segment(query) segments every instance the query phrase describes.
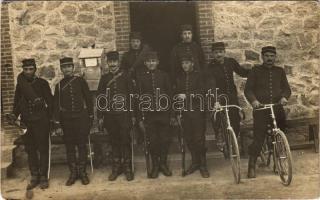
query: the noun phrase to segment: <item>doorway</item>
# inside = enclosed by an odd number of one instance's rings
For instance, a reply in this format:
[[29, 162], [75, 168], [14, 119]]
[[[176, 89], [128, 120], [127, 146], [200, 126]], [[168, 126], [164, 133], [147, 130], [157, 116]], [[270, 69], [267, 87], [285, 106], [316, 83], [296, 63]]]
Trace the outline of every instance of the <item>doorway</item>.
[[193, 34], [194, 41], [199, 42], [198, 32], [197, 28], [196, 19], [196, 7], [194, 2], [130, 2], [130, 13], [131, 31], [137, 31], [141, 32], [145, 42], [151, 46], [155, 51], [157, 51], [160, 58], [160, 68], [161, 68], [169, 73], [170, 68], [169, 63], [171, 49], [180, 41], [180, 25], [185, 24], [192, 24], [194, 36]]

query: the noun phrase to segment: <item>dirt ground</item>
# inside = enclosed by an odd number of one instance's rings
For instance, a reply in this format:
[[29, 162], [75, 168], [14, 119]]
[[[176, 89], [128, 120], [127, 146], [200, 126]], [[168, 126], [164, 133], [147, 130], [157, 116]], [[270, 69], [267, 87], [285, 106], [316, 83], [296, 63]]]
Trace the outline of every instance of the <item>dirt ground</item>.
[[[122, 174], [115, 182], [107, 182], [107, 177], [110, 172], [110, 167], [105, 167], [94, 171], [94, 174], [90, 174], [91, 183], [86, 186], [81, 185], [80, 181], [77, 181], [75, 185], [68, 187], [64, 185], [68, 174], [67, 166], [62, 164], [57, 164], [52, 167], [50, 186], [48, 190], [35, 189], [33, 199], [45, 200], [48, 199], [71, 200], [96, 200], [100, 199], [121, 200], [131, 199], [138, 200], [170, 200], [213, 199], [256, 199], [260, 198], [267, 199], [283, 198], [288, 199], [300, 199], [304, 198], [311, 199], [320, 198], [319, 161], [319, 156], [312, 149], [308, 150], [292, 151], [294, 163], [293, 180], [290, 186], [286, 187], [282, 185], [278, 176], [273, 173], [271, 167], [257, 168], [257, 179], [246, 179], [247, 167], [247, 159], [242, 159], [241, 167], [242, 173], [242, 179], [240, 184], [234, 184], [230, 163], [221, 156], [217, 156], [209, 159], [208, 164], [211, 176], [210, 178], [206, 179], [201, 178], [199, 172], [186, 177], [180, 177], [179, 161], [171, 161], [170, 165], [173, 170], [174, 175], [171, 177], [165, 177], [162, 175], [156, 180], [147, 179], [144, 171], [144, 167], [141, 163], [136, 166], [135, 180], [131, 182], [127, 182]], [[24, 199], [26, 183], [29, 179], [28, 170], [25, 168], [21, 169], [16, 169], [16, 177], [2, 181], [1, 192], [4, 199]]]

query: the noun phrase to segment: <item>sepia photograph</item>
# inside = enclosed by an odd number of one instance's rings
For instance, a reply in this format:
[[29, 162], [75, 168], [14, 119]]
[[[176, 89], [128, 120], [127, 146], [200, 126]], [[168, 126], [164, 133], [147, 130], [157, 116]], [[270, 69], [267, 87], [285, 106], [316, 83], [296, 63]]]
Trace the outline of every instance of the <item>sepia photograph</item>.
[[8, 200], [200, 200], [227, 199], [320, 199], [319, 121], [320, 53], [320, 1], [181, 1], [129, 1], [81, 1], [1, 0], [1, 180], [0, 185], [1, 199]]

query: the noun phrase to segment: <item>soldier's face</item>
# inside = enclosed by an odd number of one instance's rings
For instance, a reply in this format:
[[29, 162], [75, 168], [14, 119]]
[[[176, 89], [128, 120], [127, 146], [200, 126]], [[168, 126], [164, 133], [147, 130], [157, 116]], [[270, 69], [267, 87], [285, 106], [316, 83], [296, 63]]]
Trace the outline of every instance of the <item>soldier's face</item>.
[[193, 65], [195, 64], [191, 61], [187, 60], [184, 60], [180, 63], [182, 63], [182, 67], [185, 72], [189, 72], [193, 70]]
[[140, 49], [141, 45], [141, 40], [139, 39], [132, 39], [130, 40], [131, 48], [135, 50], [136, 50]]
[[213, 59], [220, 62], [223, 61], [223, 60], [225, 56], [225, 50], [221, 49], [215, 49], [217, 50], [213, 50]]
[[182, 31], [181, 35], [183, 43], [184, 42], [191, 42], [192, 40], [192, 31], [190, 30], [184, 30], [186, 31]]
[[159, 63], [159, 60], [157, 59], [147, 59], [149, 60], [145, 61], [145, 64], [149, 70], [155, 70], [157, 67]]
[[119, 60], [108, 60], [107, 63], [109, 67], [110, 72], [112, 73], [116, 73], [119, 69]]
[[23, 73], [26, 77], [31, 78], [35, 75], [36, 69], [36, 67], [34, 66], [24, 66], [23, 69]]
[[68, 65], [63, 65], [61, 66], [61, 70], [65, 77], [66, 76], [71, 76], [72, 75], [74, 70], [74, 66], [71, 64], [66, 64]]
[[268, 66], [273, 66], [275, 62], [276, 58], [276, 54], [271, 52], [264, 52], [266, 53], [262, 54], [263, 63]]

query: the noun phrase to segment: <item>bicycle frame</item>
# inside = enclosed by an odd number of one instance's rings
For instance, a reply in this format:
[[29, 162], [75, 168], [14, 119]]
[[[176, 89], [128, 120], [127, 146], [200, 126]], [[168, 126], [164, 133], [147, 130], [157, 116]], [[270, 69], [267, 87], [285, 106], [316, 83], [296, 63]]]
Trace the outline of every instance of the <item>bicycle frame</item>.
[[[279, 174], [282, 181], [283, 185], [287, 186], [290, 185], [292, 178], [292, 166], [291, 159], [292, 161], [290, 149], [287, 139], [285, 135], [280, 129], [277, 124], [275, 115], [274, 110], [274, 106], [279, 104], [266, 104], [259, 108], [258, 108], [254, 110], [259, 110], [270, 109], [271, 113], [270, 115], [272, 120], [273, 125], [272, 132], [270, 135], [271, 136], [272, 144], [274, 167], [274, 172]], [[282, 158], [288, 159], [288, 177], [287, 181], [284, 176], [283, 167], [281, 163], [279, 163], [279, 160], [284, 159]], [[284, 144], [284, 146], [285, 151], [289, 150], [288, 151], [285, 156], [285, 157], [281, 156], [279, 152], [283, 147]], [[280, 143], [282, 139], [282, 146]], [[279, 137], [278, 139], [276, 138]]]
[[218, 88], [216, 90], [216, 103], [219, 103], [218, 99], [219, 100], [223, 99], [225, 102], [225, 106], [220, 106], [215, 109], [214, 114], [214, 121], [216, 121], [216, 115], [218, 112], [222, 112], [225, 114], [226, 126], [224, 131], [223, 129], [223, 137], [226, 144], [227, 151], [223, 151], [225, 156], [226, 156], [225, 152], [228, 152], [232, 167], [233, 174], [235, 179], [235, 182], [238, 184], [240, 181], [240, 155], [236, 136], [230, 122], [229, 109], [231, 107], [237, 108], [242, 111], [242, 108], [236, 105], [229, 105], [228, 102], [228, 96], [224, 94], [222, 94], [218, 96], [217, 94]]

